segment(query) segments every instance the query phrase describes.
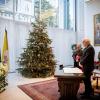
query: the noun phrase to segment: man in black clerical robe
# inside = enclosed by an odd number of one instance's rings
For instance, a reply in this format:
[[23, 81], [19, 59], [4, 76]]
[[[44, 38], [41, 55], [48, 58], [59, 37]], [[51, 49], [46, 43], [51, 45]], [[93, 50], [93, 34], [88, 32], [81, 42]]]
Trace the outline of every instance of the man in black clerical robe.
[[83, 46], [85, 47], [83, 51], [83, 54], [80, 60], [80, 64], [79, 62], [80, 68], [81, 66], [85, 77], [84, 78], [83, 80], [85, 85], [85, 91], [82, 95], [88, 96], [93, 95], [93, 91], [91, 83], [91, 78], [92, 72], [94, 69], [94, 60], [95, 52], [93, 47], [90, 43], [89, 39], [84, 39], [83, 42]]

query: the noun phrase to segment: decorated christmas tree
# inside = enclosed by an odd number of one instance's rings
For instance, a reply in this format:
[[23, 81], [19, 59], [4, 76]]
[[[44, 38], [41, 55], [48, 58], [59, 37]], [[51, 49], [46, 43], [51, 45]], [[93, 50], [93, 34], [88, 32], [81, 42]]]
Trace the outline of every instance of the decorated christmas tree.
[[50, 46], [52, 41], [50, 40], [52, 39], [49, 39], [46, 28], [46, 24], [42, 21], [38, 20], [37, 19], [35, 23], [32, 23], [33, 30], [31, 33], [30, 31], [29, 38], [27, 41], [27, 47], [23, 49], [23, 53], [20, 56], [18, 61], [20, 66], [22, 67], [20, 68], [19, 69], [20, 72], [23, 76], [28, 77], [45, 77], [50, 76], [54, 74], [54, 71], [56, 63], [54, 59], [54, 55], [52, 51], [52, 47]]

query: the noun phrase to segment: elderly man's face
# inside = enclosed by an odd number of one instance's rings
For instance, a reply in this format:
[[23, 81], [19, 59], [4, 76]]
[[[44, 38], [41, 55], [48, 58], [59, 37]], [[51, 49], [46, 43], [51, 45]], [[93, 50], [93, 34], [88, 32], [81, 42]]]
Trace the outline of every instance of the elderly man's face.
[[83, 41], [83, 46], [86, 47], [88, 46], [87, 42]]
[[82, 43], [83, 43], [83, 45], [85, 48], [89, 46], [87, 45], [90, 45], [90, 40], [88, 39], [84, 39]]

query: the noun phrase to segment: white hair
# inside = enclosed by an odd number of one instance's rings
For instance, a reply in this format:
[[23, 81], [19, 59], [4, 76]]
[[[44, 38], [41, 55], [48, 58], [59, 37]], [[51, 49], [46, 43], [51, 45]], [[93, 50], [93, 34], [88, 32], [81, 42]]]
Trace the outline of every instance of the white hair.
[[91, 44], [90, 39], [86, 38], [84, 38], [83, 40], [83, 44], [84, 42], [88, 45]]

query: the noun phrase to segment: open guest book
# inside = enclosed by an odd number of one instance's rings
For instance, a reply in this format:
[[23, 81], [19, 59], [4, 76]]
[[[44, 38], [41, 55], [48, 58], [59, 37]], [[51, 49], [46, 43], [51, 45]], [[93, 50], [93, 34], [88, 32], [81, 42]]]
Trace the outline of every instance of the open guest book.
[[70, 68], [64, 67], [66, 68], [63, 68], [64, 73], [68, 74], [66, 73], [70, 74], [74, 74], [74, 73], [78, 74], [82, 74], [83, 73], [82, 70], [81, 70], [78, 68]]

